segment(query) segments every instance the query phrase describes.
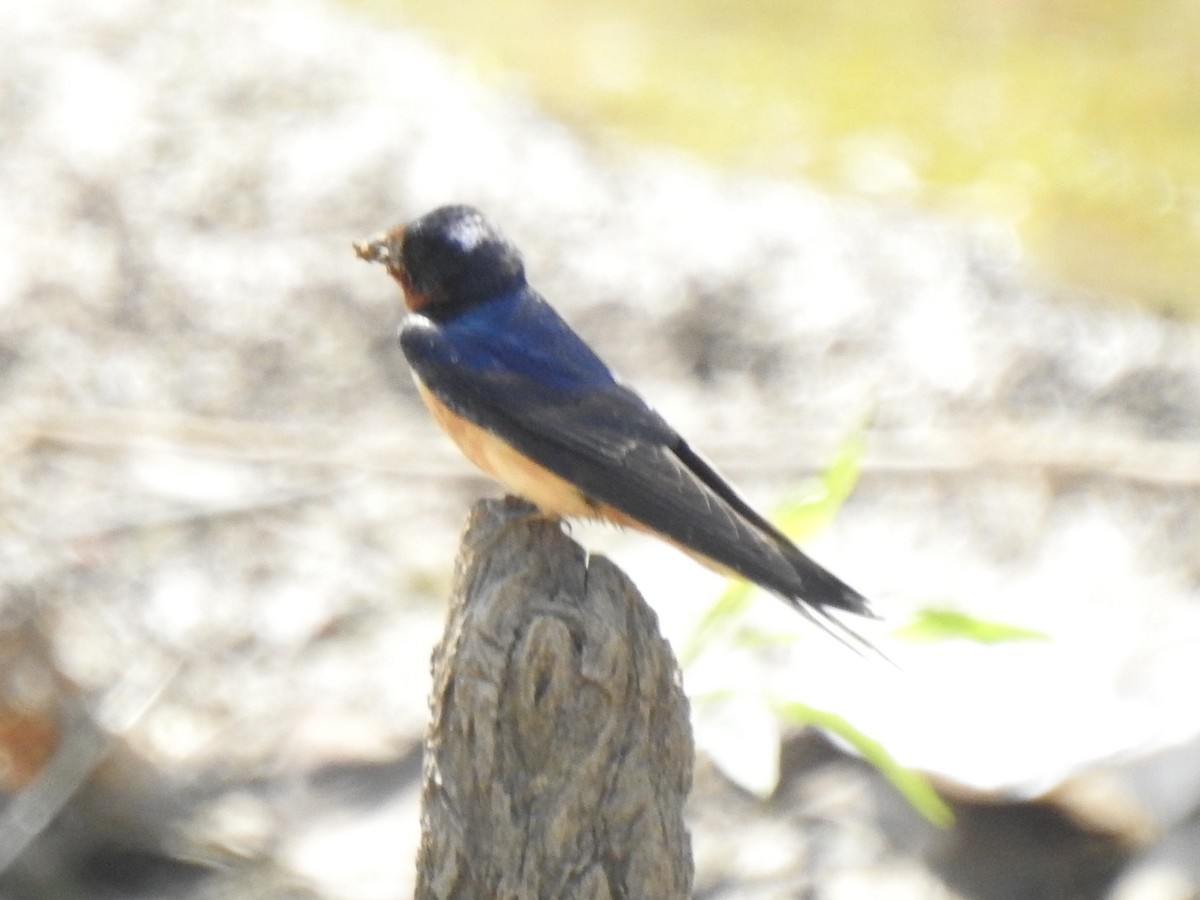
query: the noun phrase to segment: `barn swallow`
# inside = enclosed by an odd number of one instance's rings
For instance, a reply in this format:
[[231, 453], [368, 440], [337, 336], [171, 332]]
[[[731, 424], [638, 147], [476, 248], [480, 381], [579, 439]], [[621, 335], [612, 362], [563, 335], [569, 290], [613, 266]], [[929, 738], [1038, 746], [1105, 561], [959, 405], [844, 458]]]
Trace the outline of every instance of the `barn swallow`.
[[807, 556], [760, 514], [642, 398], [618, 379], [587, 344], [527, 282], [521, 253], [475, 208], [459, 205], [443, 207], [353, 248], [361, 259], [383, 264], [402, 289], [408, 313], [399, 331], [399, 344], [414, 374], [420, 394], [437, 422], [476, 466], [534, 504], [545, 516], [594, 518], [652, 533], [676, 545], [718, 571], [736, 574], [774, 593], [811, 619], [849, 629], [828, 615], [830, 608], [872, 617], [866, 598]]

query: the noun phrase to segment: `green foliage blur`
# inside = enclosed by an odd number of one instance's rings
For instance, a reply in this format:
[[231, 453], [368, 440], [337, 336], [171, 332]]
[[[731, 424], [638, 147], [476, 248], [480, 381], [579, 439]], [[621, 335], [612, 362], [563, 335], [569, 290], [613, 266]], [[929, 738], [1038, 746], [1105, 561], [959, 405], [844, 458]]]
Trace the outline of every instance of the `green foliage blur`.
[[1019, 641], [1041, 641], [1053, 639], [1047, 633], [1003, 622], [979, 619], [953, 609], [928, 607], [917, 611], [912, 621], [894, 630], [894, 635], [911, 641], [967, 640], [982, 644], [994, 644]]
[[[767, 703], [787, 724], [817, 726], [848, 744], [891, 782], [917, 812], [940, 828], [953, 823], [953, 813], [924, 776], [901, 765], [881, 744], [836, 712], [813, 706], [794, 696], [741, 699]], [[799, 543], [827, 527], [853, 491], [860, 477], [869, 422], [846, 435], [821, 475], [784, 502], [771, 518], [791, 538]], [[700, 620], [680, 655], [686, 667], [707, 652], [723, 652], [723, 646], [758, 647], [797, 640], [796, 635], [763, 632], [747, 624], [746, 611], [754, 596], [762, 591], [741, 580], [733, 578]], [[893, 630], [893, 636], [916, 641], [964, 640], [986, 645], [1028, 640], [1050, 640], [1050, 635], [1009, 623], [979, 619], [953, 609], [930, 607], [918, 610], [911, 621]], [[865, 649], [846, 636], [847, 649], [861, 653]], [[729, 701], [728, 693], [719, 699]]]
[[943, 828], [953, 826], [955, 819], [952, 809], [938, 794], [928, 779], [920, 773], [900, 765], [882, 744], [861, 732], [843, 717], [833, 712], [794, 701], [778, 703], [779, 714], [792, 725], [808, 725], [818, 727], [846, 742], [892, 784], [918, 813], [933, 825]]
[[[766, 704], [788, 725], [818, 727], [849, 745], [889, 780], [917, 812], [938, 827], [947, 827], [953, 823], [953, 813], [924, 776], [899, 764], [884, 746], [837, 713], [805, 703], [793, 696], [732, 698], [735, 701]], [[800, 542], [827, 527], [859, 481], [868, 428], [866, 423], [846, 435], [821, 475], [782, 504], [772, 519], [792, 539]], [[733, 579], [702, 618], [681, 654], [685, 667], [706, 652], [721, 652], [723, 642], [747, 648], [797, 640], [795, 635], [762, 632], [746, 624], [745, 613], [753, 595], [762, 591], [739, 579]], [[864, 650], [846, 637], [848, 652]], [[728, 691], [719, 699], [727, 703], [731, 698]], [[698, 697], [694, 701], [701, 704], [708, 698]]]
[[904, 0], [748, 0], [585, 0], [581, 2], [448, 0], [356, 0], [359, 4], [385, 7], [435, 32], [490, 79], [518, 80], [554, 114], [588, 130], [685, 148], [718, 164], [816, 181], [831, 189], [1008, 223], [1048, 276], [1118, 299], [1189, 317], [1200, 316], [1200, 8], [1194, 0]]

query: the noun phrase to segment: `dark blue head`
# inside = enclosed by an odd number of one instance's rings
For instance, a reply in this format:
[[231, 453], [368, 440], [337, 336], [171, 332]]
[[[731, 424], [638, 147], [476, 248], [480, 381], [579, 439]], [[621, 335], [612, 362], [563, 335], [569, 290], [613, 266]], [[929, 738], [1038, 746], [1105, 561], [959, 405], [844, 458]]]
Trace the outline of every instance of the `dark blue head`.
[[354, 246], [360, 258], [384, 264], [403, 289], [408, 308], [436, 319], [445, 319], [482, 302], [509, 294], [525, 285], [524, 267], [519, 251], [475, 208], [463, 205], [440, 207], [407, 225], [396, 227], [375, 241]]

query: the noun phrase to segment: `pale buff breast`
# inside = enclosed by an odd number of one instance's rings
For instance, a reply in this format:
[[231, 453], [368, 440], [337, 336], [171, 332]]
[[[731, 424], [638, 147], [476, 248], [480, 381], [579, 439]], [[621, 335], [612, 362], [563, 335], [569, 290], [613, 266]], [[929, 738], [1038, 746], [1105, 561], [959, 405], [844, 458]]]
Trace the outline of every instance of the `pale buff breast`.
[[417, 384], [421, 397], [439, 425], [454, 441], [471, 462], [510, 490], [537, 505], [544, 514], [557, 517], [596, 517], [601, 511], [589, 502], [579, 489], [517, 451], [495, 435], [451, 411], [418, 380]]
[[[547, 516], [601, 519], [622, 527], [627, 527], [653, 534], [657, 532], [607, 504], [592, 502], [576, 487], [517, 451], [493, 434], [451, 411], [416, 378], [420, 395], [438, 424], [454, 441], [472, 463], [510, 490], [533, 503]], [[664, 535], [658, 535], [708, 568], [728, 577], [736, 574], [727, 567]]]

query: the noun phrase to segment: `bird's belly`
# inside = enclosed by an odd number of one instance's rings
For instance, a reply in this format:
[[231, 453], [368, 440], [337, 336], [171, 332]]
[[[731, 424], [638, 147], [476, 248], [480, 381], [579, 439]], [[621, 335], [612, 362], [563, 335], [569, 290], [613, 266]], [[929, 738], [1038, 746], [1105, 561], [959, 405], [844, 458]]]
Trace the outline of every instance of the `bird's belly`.
[[592, 517], [597, 515], [598, 510], [579, 489], [518, 451], [494, 434], [451, 411], [418, 380], [417, 384], [420, 395], [438, 424], [451, 438], [470, 461], [510, 490], [535, 504], [543, 513], [553, 516]]

